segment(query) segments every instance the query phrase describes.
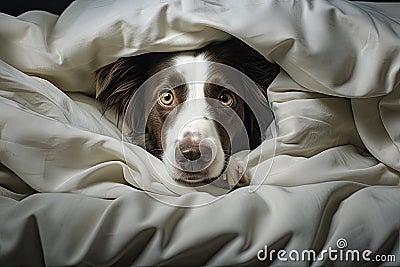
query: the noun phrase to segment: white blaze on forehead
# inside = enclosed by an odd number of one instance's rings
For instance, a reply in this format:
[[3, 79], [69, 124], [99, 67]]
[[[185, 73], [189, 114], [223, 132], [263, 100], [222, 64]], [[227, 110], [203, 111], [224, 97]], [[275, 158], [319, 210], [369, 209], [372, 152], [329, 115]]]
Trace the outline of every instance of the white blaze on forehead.
[[195, 56], [193, 52], [189, 52], [179, 55], [175, 60], [175, 65], [176, 71], [182, 75], [184, 79], [188, 90], [187, 95], [187, 100], [199, 99], [205, 97], [204, 90], [205, 83], [209, 76], [209, 63], [205, 58], [204, 54], [200, 54]]
[[205, 100], [204, 88], [209, 75], [209, 64], [203, 54], [196, 55], [192, 52], [187, 52], [179, 55], [175, 58], [174, 64], [176, 71], [181, 74], [184, 79], [186, 90], [186, 99], [185, 104], [181, 106], [182, 109], [176, 119], [176, 131], [180, 126], [180, 132], [176, 135], [180, 140], [184, 134], [189, 131], [196, 131], [196, 130], [206, 136], [215, 133], [209, 133], [215, 128], [212, 122], [208, 121], [195, 119], [193, 122], [189, 122], [197, 117], [208, 117], [208, 112], [207, 103]]

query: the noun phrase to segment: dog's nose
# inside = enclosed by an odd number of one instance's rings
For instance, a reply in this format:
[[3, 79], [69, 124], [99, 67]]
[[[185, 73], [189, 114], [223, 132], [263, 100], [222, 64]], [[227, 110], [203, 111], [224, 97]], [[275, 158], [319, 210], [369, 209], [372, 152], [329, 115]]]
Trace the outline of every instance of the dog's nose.
[[187, 148], [181, 149], [181, 152], [184, 157], [185, 158], [192, 161], [199, 159], [201, 157], [201, 153], [199, 148], [197, 147], [189, 147]]
[[193, 172], [197, 172], [202, 170], [206, 168], [209, 164], [212, 158], [212, 147], [206, 142], [201, 142], [200, 136], [191, 134], [193, 135], [186, 136], [179, 142], [175, 152], [175, 158], [176, 162], [184, 171]]

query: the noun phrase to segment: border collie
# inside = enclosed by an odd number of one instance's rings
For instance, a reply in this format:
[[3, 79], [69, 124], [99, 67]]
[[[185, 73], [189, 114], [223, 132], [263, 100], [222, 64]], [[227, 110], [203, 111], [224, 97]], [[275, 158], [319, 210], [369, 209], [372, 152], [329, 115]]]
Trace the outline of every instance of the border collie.
[[[143, 146], [147, 151], [162, 160], [170, 176], [177, 181], [188, 184], [209, 183], [217, 179], [227, 181], [229, 187], [244, 185], [248, 183], [243, 162], [235, 161], [231, 155], [242, 149], [255, 149], [261, 142], [264, 129], [260, 125], [260, 120], [255, 115], [252, 105], [261, 105], [261, 109], [267, 109], [267, 88], [280, 71], [279, 67], [269, 62], [260, 54], [237, 39], [233, 39], [220, 43], [215, 43], [194, 51], [152, 53], [122, 58], [96, 71], [96, 99], [104, 105], [104, 111], [115, 107], [124, 121], [124, 125], [130, 129], [132, 143]], [[239, 137], [239, 128], [244, 128], [248, 145], [240, 148], [243, 143]], [[253, 104], [248, 102], [250, 98], [255, 99]], [[249, 86], [251, 82], [256, 86]]]

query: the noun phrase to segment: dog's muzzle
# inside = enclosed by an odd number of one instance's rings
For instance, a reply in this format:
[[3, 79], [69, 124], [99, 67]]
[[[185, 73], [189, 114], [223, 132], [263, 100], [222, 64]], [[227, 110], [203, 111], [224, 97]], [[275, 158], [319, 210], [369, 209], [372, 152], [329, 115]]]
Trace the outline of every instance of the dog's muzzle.
[[195, 131], [191, 131], [184, 134], [183, 138], [177, 141], [175, 151], [175, 160], [176, 164], [181, 171], [193, 173], [197, 172], [201, 172], [208, 168], [212, 163], [216, 155], [216, 146], [214, 142], [209, 138], [203, 138], [199, 132]]

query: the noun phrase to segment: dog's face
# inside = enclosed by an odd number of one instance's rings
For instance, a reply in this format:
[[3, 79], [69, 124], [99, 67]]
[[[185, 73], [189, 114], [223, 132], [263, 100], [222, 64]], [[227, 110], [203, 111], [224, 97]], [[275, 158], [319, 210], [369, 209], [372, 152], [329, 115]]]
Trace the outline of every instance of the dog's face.
[[[173, 55], [169, 62], [170, 66], [167, 71], [162, 72], [155, 81], [163, 81], [162, 83], [154, 84], [150, 86], [157, 94], [155, 98], [148, 97], [145, 103], [155, 103], [148, 116], [146, 127], [146, 149], [161, 158], [172, 177], [179, 181], [190, 183], [209, 181], [220, 176], [224, 169], [227, 161], [227, 155], [231, 154], [230, 136], [222, 123], [232, 121], [232, 115], [238, 116], [243, 123], [244, 119], [244, 101], [226, 86], [222, 86], [221, 73], [217, 71], [216, 67], [205, 52], [186, 52]], [[236, 137], [237, 133], [230, 131], [232, 136]]]
[[[261, 143], [261, 129], [247, 102], [242, 97], [251, 93], [266, 104], [266, 89], [279, 71], [278, 67], [268, 62], [256, 52], [236, 39], [223, 44], [211, 45], [200, 50], [174, 53], [154, 53], [128, 58], [123, 58], [97, 71], [97, 98], [108, 108], [116, 106], [132, 133], [131, 142], [144, 146], [148, 151], [162, 160], [171, 177], [180, 182], [190, 183], [209, 182], [219, 177], [225, 170], [231, 154], [242, 148], [253, 149]], [[257, 85], [251, 89], [238, 73], [246, 75]], [[244, 125], [246, 137], [249, 141], [247, 146], [241, 147], [243, 132], [238, 125]]]

